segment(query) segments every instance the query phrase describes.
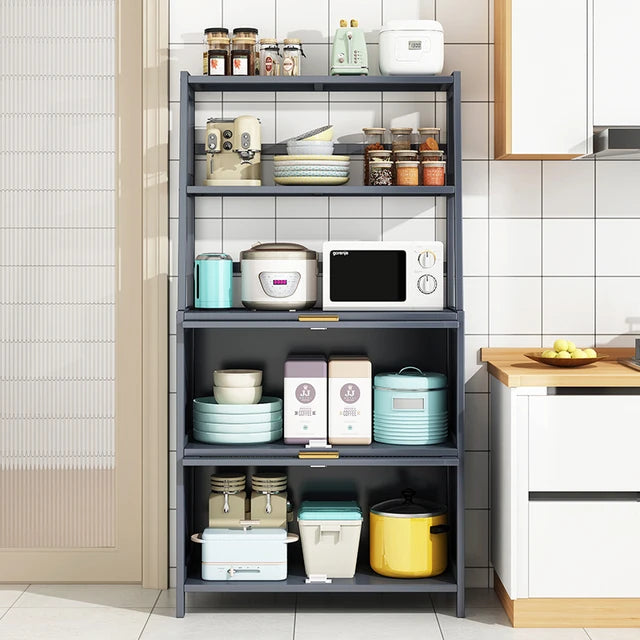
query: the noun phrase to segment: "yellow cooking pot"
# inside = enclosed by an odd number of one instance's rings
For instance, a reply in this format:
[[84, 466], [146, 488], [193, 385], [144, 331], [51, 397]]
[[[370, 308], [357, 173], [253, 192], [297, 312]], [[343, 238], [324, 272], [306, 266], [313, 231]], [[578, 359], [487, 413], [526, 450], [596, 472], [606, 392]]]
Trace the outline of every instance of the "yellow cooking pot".
[[449, 530], [447, 522], [447, 511], [445, 506], [414, 499], [415, 491], [408, 489], [402, 492], [404, 499], [393, 499], [374, 505], [370, 510], [370, 564], [372, 569], [379, 574], [390, 577], [415, 578], [434, 576], [442, 573], [447, 567], [447, 534]]

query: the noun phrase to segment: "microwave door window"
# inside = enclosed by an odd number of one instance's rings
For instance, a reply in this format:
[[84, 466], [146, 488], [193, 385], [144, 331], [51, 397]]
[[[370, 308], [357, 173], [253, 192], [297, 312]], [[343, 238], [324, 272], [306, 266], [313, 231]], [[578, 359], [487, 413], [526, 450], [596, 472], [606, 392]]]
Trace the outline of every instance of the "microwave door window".
[[331, 251], [330, 299], [334, 302], [404, 302], [406, 298], [406, 251], [356, 251]]

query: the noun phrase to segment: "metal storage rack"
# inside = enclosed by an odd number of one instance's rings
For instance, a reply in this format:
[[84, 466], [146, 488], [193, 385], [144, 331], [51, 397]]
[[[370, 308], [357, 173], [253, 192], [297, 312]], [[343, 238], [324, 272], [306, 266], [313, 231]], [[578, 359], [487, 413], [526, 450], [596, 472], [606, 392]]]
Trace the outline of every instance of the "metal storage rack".
[[[176, 616], [184, 617], [186, 592], [455, 592], [457, 616], [464, 616], [464, 516], [463, 465], [464, 371], [464, 320], [462, 292], [461, 142], [460, 75], [404, 77], [220, 77], [194, 76], [181, 72], [179, 201], [179, 257], [176, 365], [177, 371], [177, 535]], [[211, 196], [304, 196], [418, 196], [446, 198], [446, 309], [432, 312], [324, 312], [318, 308], [304, 312], [252, 311], [243, 309], [205, 310], [193, 308], [193, 265], [195, 245], [195, 198]], [[446, 187], [286, 186], [238, 187], [203, 187], [195, 184], [195, 92], [218, 91], [404, 91], [445, 92], [447, 123], [447, 161]], [[289, 488], [298, 503], [301, 493], [344, 485], [357, 494], [364, 512], [374, 500], [391, 497], [410, 483], [447, 503], [452, 531], [449, 537], [449, 567], [443, 575], [422, 579], [389, 578], [373, 573], [368, 564], [366, 517], [355, 578], [334, 580], [330, 583], [306, 583], [299, 550], [290, 550], [289, 573], [285, 581], [204, 582], [200, 576], [199, 548], [189, 542], [190, 534], [203, 529], [207, 520], [208, 477], [213, 469], [227, 467], [276, 467], [288, 470]], [[449, 378], [449, 436], [446, 442], [433, 446], [402, 446], [374, 443], [369, 446], [336, 446], [340, 458], [317, 460], [297, 457], [301, 447], [276, 443], [257, 445], [209, 445], [196, 442], [191, 436], [191, 408], [193, 396], [210, 395], [212, 369], [227, 366], [251, 366], [264, 369], [264, 394], [282, 395], [282, 365], [290, 351], [302, 353], [368, 353], [377, 371], [392, 369], [410, 360], [428, 368], [445, 371]], [[263, 145], [263, 154], [279, 152], [279, 145]], [[337, 152], [362, 153], [362, 146], [350, 146]], [[305, 322], [300, 316], [312, 316], [313, 322]]]

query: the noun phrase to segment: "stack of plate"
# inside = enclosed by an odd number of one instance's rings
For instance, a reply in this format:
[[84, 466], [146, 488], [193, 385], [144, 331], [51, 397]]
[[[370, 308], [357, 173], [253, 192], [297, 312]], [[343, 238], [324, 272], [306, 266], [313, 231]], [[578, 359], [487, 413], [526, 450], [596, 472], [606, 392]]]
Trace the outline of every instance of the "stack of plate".
[[259, 474], [254, 474], [251, 480], [252, 486], [252, 490], [261, 493], [279, 493], [287, 490], [287, 476], [279, 473], [261, 473]]
[[213, 397], [197, 398], [193, 400], [193, 436], [197, 441], [213, 444], [243, 444], [272, 442], [281, 438], [283, 434], [282, 400], [274, 397], [263, 396], [258, 404], [218, 404]]
[[374, 410], [374, 421], [373, 432], [374, 440], [381, 443], [400, 445], [428, 445], [440, 443], [447, 439], [448, 430], [447, 411], [427, 416], [404, 417], [400, 418], [397, 413], [395, 415], [382, 413]]
[[349, 181], [349, 156], [335, 155], [279, 155], [274, 157], [274, 180], [277, 184], [290, 185], [340, 185]]

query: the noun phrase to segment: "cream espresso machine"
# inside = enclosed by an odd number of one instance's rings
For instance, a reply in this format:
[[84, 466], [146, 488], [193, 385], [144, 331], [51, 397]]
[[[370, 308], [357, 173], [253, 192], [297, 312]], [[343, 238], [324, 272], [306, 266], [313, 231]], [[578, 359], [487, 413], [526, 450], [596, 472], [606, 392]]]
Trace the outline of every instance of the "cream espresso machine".
[[368, 75], [368, 61], [367, 50], [364, 31], [358, 27], [358, 20], [352, 19], [348, 27], [346, 20], [340, 20], [340, 26], [336, 31], [333, 42], [331, 62], [331, 75]]
[[209, 118], [207, 122], [205, 144], [207, 163], [205, 186], [261, 186], [261, 146], [260, 123], [257, 117], [251, 116], [240, 116], [234, 119]]

